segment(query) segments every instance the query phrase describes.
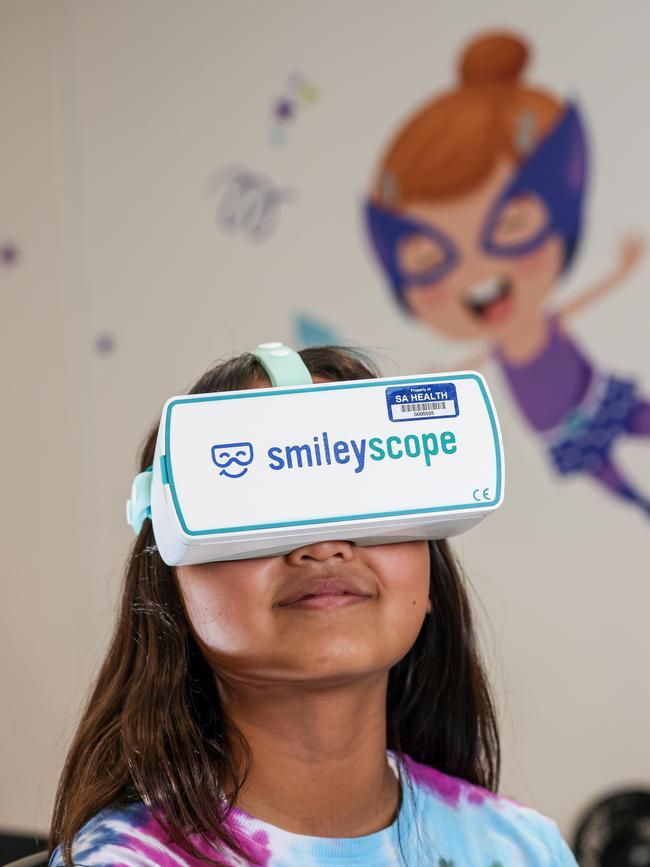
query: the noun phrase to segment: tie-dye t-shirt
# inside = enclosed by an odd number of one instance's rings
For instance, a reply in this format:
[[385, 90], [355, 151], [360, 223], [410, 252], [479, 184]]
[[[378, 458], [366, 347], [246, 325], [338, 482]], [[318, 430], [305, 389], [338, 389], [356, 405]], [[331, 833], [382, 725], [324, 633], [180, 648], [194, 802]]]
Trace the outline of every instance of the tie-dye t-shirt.
[[[350, 838], [313, 837], [288, 832], [253, 817], [236, 808], [230, 812], [228, 822], [247, 851], [264, 867], [408, 867], [577, 867], [576, 862], [553, 822], [531, 809], [418, 763], [405, 756], [404, 761], [408, 780], [402, 784], [402, 803], [396, 819], [388, 828], [365, 836]], [[190, 856], [169, 840], [143, 803], [135, 803], [123, 808], [103, 810], [88, 822], [74, 838], [73, 860], [76, 867], [197, 867], [203, 862]], [[243, 867], [251, 862], [221, 855], [217, 858], [222, 864]], [[199, 851], [215, 855], [206, 840], [192, 837]], [[64, 867], [58, 848], [50, 859], [50, 867]], [[395, 757], [389, 752], [389, 761], [395, 770]]]

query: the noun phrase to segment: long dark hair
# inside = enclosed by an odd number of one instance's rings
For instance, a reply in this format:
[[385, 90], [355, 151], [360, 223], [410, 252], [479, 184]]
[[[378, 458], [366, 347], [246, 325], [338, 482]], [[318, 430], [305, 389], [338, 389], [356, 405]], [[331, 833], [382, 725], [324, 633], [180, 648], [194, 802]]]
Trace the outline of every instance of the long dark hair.
[[[203, 863], [220, 864], [200, 853], [189, 837], [198, 834], [250, 861], [225, 822], [250, 768], [250, 752], [244, 738], [223, 713], [213, 673], [192, 636], [174, 573], [159, 557], [150, 521], [146, 520], [133, 546], [126, 569], [121, 605], [113, 637], [71, 746], [58, 786], [50, 835], [50, 852], [59, 844], [66, 864], [71, 867], [74, 834], [101, 809], [141, 801], [150, 809], [174, 842]], [[461, 574], [446, 540], [430, 542], [430, 596], [433, 607], [409, 653], [389, 671], [387, 710], [387, 746], [395, 752], [496, 792], [499, 785], [500, 751], [495, 711], [477, 647], [470, 605]], [[312, 375], [336, 381], [372, 378], [380, 375], [374, 364], [360, 352], [333, 346], [306, 349], [299, 353]], [[246, 353], [212, 367], [191, 390], [192, 394], [249, 388], [269, 383], [257, 357]], [[140, 460], [141, 471], [152, 464], [158, 424], [143, 444]], [[239, 771], [231, 749], [235, 738], [245, 758], [243, 773]]]

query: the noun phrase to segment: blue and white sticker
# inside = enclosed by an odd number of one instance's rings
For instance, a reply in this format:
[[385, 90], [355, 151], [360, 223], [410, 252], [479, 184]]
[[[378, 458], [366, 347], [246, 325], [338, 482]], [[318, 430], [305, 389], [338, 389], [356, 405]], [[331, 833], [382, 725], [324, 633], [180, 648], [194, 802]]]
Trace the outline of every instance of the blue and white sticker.
[[431, 382], [414, 385], [408, 385], [386, 388], [386, 397], [389, 420], [396, 422], [429, 419], [458, 417], [459, 411], [456, 387], [452, 382]]

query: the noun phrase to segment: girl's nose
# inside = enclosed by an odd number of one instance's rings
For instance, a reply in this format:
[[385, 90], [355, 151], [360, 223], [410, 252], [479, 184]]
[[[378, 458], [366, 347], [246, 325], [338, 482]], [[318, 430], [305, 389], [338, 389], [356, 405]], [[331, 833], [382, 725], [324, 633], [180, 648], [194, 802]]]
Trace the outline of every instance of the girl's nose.
[[302, 565], [306, 560], [325, 561], [331, 558], [336, 558], [344, 561], [348, 561], [352, 559], [354, 555], [353, 550], [353, 543], [343, 540], [327, 540], [306, 545], [293, 550], [286, 555], [287, 562], [291, 565]]

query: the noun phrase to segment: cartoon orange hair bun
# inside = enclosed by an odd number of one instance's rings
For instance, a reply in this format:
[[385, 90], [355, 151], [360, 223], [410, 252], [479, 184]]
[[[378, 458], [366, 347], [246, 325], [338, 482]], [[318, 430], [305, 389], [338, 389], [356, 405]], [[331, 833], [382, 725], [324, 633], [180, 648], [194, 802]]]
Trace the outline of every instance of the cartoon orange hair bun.
[[482, 35], [471, 42], [460, 57], [459, 70], [461, 80], [464, 85], [493, 85], [514, 84], [520, 76], [529, 59], [530, 51], [528, 44], [516, 34], [504, 32], [495, 32]]

